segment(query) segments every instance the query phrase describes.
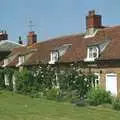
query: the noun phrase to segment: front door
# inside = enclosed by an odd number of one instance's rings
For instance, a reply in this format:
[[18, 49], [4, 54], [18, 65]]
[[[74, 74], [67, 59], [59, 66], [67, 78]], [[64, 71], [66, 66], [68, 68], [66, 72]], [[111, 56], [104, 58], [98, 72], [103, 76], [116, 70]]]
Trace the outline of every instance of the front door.
[[114, 95], [117, 95], [117, 75], [113, 73], [109, 73], [111, 74], [106, 74], [106, 90], [111, 92], [113, 96]]

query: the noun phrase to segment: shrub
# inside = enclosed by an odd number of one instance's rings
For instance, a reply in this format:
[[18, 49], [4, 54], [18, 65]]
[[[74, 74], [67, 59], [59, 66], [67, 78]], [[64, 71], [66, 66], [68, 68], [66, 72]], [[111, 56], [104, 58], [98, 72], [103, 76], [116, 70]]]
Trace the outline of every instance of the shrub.
[[59, 100], [60, 92], [61, 91], [57, 88], [53, 88], [46, 90], [44, 95], [45, 95], [47, 99], [52, 100]]
[[95, 79], [95, 76], [92, 74], [85, 75], [85, 74], [81, 72], [76, 70], [77, 69], [70, 69], [69, 71], [65, 71], [63, 74], [59, 74], [59, 79], [60, 89], [62, 89], [62, 91], [66, 91], [68, 90], [73, 91], [77, 91], [78, 94], [77, 95], [79, 98], [82, 97], [84, 98], [85, 97], [87, 92], [90, 90], [92, 81], [96, 80]]
[[73, 104], [80, 99], [79, 94], [76, 90], [68, 90], [64, 91], [61, 91], [60, 96], [61, 100], [64, 101], [73, 103]]
[[0, 69], [0, 90], [5, 88], [5, 84], [4, 77], [4, 71]]
[[16, 80], [16, 88], [17, 92], [24, 94], [30, 94], [31, 90], [32, 92], [34, 79], [32, 74], [31, 71], [25, 70], [21, 71], [23, 72], [16, 72], [15, 75], [17, 79]]
[[86, 101], [83, 99], [79, 99], [79, 100], [75, 102], [76, 106], [81, 107], [86, 105]]
[[111, 103], [112, 102], [112, 98], [111, 93], [106, 91], [105, 89], [101, 88], [97, 87], [99, 88], [93, 88], [89, 91], [87, 95], [88, 101], [90, 105], [96, 105], [94, 106], [106, 103]]
[[5, 68], [3, 71], [5, 76], [5, 74], [8, 76], [9, 80], [9, 85], [8, 86], [4, 86], [9, 90], [12, 91], [13, 89], [13, 80], [12, 80], [14, 72], [14, 69], [10, 68]]
[[30, 94], [30, 97], [35, 98], [43, 98], [43, 92], [34, 90], [32, 90]]
[[112, 105], [113, 109], [118, 110], [120, 110], [120, 97], [115, 97], [113, 100]]

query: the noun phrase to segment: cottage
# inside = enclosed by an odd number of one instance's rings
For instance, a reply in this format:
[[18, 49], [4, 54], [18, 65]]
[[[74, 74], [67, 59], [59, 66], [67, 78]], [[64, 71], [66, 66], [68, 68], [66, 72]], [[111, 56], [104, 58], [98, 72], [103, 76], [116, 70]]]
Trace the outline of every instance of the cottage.
[[22, 45], [15, 42], [8, 40], [8, 35], [6, 31], [0, 31], [0, 60], [2, 60], [7, 56], [8, 56], [13, 49], [21, 46]]
[[120, 51], [119, 53], [120, 44], [119, 40], [120, 34], [120, 26], [106, 27], [102, 25], [102, 17], [101, 15], [97, 15], [94, 10], [91, 11], [89, 11], [87, 16], [86, 17], [86, 32], [75, 35], [64, 36], [56, 38], [41, 42], [37, 42], [37, 36], [34, 31], [29, 32], [28, 37], [28, 43], [26, 47], [22, 47], [16, 48], [11, 52], [8, 58], [8, 64], [4, 66], [7, 67], [15, 67], [20, 68], [20, 69], [24, 67], [35, 66], [42, 64], [47, 64], [54, 65], [59, 62], [60, 66], [66, 66], [74, 63], [78, 64], [80, 68], [85, 68], [86, 71], [92, 72], [98, 76], [96, 80], [96, 84], [99, 84], [106, 89], [106, 90], [111, 91], [112, 94], [117, 95], [120, 91]]

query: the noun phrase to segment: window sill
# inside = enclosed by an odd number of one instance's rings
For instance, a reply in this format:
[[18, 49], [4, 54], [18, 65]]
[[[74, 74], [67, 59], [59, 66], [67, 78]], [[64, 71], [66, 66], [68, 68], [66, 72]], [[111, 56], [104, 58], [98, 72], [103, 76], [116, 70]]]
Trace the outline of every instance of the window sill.
[[1, 66], [4, 67], [5, 67], [9, 64], [5, 64], [3, 65]]
[[49, 61], [49, 64], [55, 64], [56, 61]]
[[85, 58], [84, 61], [87, 62], [94, 62], [95, 60], [95, 58]]
[[18, 67], [22, 65], [24, 63], [20, 63], [16, 64], [16, 67]]

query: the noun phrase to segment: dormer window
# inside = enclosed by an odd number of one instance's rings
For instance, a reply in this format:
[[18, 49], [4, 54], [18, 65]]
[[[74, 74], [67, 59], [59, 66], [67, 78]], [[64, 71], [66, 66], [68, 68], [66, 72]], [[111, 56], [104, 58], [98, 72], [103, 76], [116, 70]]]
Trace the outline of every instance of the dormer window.
[[92, 47], [88, 47], [87, 50], [87, 59], [86, 57], [85, 61], [94, 61], [97, 57], [98, 59], [99, 54], [99, 50], [97, 46], [90, 46]]
[[55, 64], [56, 61], [57, 63], [60, 59], [60, 57], [64, 55], [67, 51], [71, 49], [72, 45], [73, 44], [64, 44], [55, 48], [51, 51], [49, 64]]
[[24, 63], [24, 56], [19, 56], [18, 60], [18, 64], [15, 66], [19, 66]]
[[23, 64], [24, 62], [24, 56], [19, 56], [19, 64]]
[[52, 51], [51, 54], [49, 64], [53, 64], [58, 61], [58, 53], [59, 55], [58, 51]]
[[8, 59], [4, 59], [4, 63], [3, 67], [7, 66], [8, 64]]
[[52, 52], [51, 57], [51, 61], [57, 61], [58, 59], [58, 52], [54, 51], [56, 52]]

